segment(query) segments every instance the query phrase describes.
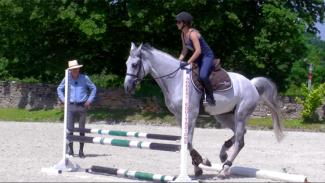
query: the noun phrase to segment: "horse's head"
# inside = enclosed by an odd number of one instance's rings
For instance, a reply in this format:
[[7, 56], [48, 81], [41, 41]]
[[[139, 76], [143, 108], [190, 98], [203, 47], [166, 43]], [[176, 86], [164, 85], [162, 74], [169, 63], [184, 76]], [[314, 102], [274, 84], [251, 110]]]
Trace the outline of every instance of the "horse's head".
[[138, 48], [132, 41], [131, 46], [130, 53], [126, 63], [127, 69], [126, 75], [124, 83], [125, 92], [128, 93], [133, 93], [135, 90], [136, 85], [145, 77], [148, 72], [146, 72], [147, 68], [146, 64], [143, 62], [141, 53], [142, 45], [142, 43]]

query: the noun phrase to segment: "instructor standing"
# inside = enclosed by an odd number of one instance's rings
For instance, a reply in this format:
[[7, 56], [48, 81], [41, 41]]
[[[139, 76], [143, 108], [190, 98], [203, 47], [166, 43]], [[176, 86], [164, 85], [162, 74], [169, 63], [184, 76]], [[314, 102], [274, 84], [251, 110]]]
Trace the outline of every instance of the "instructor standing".
[[[78, 120], [79, 128], [85, 128], [85, 126], [87, 111], [93, 101], [96, 94], [96, 87], [92, 81], [90, 80], [88, 76], [80, 73], [80, 68], [84, 65], [79, 65], [77, 60], [73, 60], [68, 62], [68, 67], [69, 73], [68, 78], [70, 90], [70, 103], [68, 112], [67, 127], [70, 135], [74, 134], [70, 131], [74, 128], [74, 122]], [[57, 89], [57, 93], [60, 100], [64, 103], [64, 97], [65, 81], [65, 77], [61, 82]], [[74, 155], [73, 147], [73, 143], [69, 141], [67, 151], [68, 155]], [[83, 151], [84, 143], [80, 143], [79, 156], [81, 158], [86, 158]], [[84, 136], [84, 133], [80, 133], [80, 136]]]

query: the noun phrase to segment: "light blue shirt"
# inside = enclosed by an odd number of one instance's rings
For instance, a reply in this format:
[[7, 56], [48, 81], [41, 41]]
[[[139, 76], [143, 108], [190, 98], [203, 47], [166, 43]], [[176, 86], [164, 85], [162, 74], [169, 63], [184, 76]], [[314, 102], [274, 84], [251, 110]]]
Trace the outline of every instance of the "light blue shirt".
[[[70, 73], [69, 74], [68, 79], [69, 77], [70, 95], [70, 103], [80, 103], [88, 101], [92, 103], [95, 97], [97, 89], [93, 82], [90, 80], [88, 76], [80, 73], [76, 81], [73, 79]], [[65, 81], [65, 77], [61, 82], [59, 86], [57, 88], [57, 92], [58, 96], [63, 103], [64, 101], [64, 95]], [[91, 93], [88, 95], [89, 91]]]

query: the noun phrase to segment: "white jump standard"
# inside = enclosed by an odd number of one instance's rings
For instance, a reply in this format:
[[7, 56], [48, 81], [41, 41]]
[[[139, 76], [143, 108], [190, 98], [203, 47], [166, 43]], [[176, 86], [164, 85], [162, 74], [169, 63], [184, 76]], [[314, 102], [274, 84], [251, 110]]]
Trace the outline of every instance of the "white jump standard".
[[65, 72], [65, 92], [64, 111], [64, 118], [63, 137], [63, 147], [62, 156], [63, 156], [61, 161], [52, 167], [50, 168], [42, 168], [41, 172], [51, 173], [55, 173], [60, 174], [65, 171], [67, 172], [76, 171], [79, 169], [79, 165], [72, 163], [69, 159], [66, 154], [67, 142], [66, 136], [67, 128], [68, 113], [70, 102], [69, 103], [70, 94], [69, 96], [70, 91], [68, 75], [69, 73], [69, 69], [66, 69]]

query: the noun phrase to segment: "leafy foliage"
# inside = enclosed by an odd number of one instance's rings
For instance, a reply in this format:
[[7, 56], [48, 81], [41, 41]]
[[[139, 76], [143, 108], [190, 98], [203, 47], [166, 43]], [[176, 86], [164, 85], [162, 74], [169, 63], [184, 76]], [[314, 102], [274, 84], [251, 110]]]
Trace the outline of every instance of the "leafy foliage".
[[116, 75], [112, 74], [106, 74], [105, 70], [104, 70], [99, 74], [95, 74], [90, 76], [91, 79], [96, 86], [100, 88], [114, 88], [121, 87], [123, 84], [123, 78], [120, 77]]
[[285, 94], [288, 95], [292, 95], [297, 96], [302, 94], [296, 89], [299, 88], [302, 83], [307, 83], [310, 64], [312, 64], [312, 84], [314, 85], [318, 85], [325, 82], [325, 41], [318, 40], [320, 39], [319, 38], [315, 38], [311, 38], [310, 37], [306, 48], [308, 49], [308, 53], [305, 58], [301, 59], [298, 60], [294, 62], [289, 75], [286, 80], [287, 82], [285, 83], [290, 83], [290, 84], [289, 88]]
[[[324, 59], [315, 55], [319, 54], [309, 47], [308, 41], [305, 37], [305, 33], [309, 32], [314, 36], [317, 30], [314, 24], [318, 21], [323, 22], [325, 6], [322, 0], [311, 1], [307, 0], [275, 0], [271, 1], [259, 0], [250, 1], [234, 0], [229, 1], [215, 0], [119, 0], [57, 0], [53, 1], [37, 0], [0, 0], [0, 77], [4, 79], [13, 78], [21, 79], [26, 78], [33, 78], [38, 81], [47, 83], [52, 82], [58, 83], [63, 77], [68, 60], [77, 59], [84, 65], [83, 70], [91, 75], [100, 75], [105, 69], [105, 74], [109, 74], [124, 78], [125, 70], [125, 64], [128, 54], [130, 42], [149, 42], [154, 46], [178, 57], [181, 48], [180, 34], [175, 25], [175, 15], [181, 11], [189, 11], [194, 17], [194, 26], [198, 29], [214, 51], [217, 56], [221, 58], [222, 64], [226, 69], [239, 72], [249, 77], [262, 75], [272, 78], [281, 90], [286, 90], [294, 79], [290, 79], [291, 67], [301, 66], [301, 61], [305, 58]], [[324, 82], [320, 78], [318, 82]]]
[[303, 105], [303, 109], [301, 112], [302, 117], [304, 121], [311, 121], [313, 122], [318, 120], [318, 118], [319, 117], [315, 116], [315, 112], [318, 107], [321, 106], [324, 101], [325, 95], [325, 83], [324, 83], [322, 84], [321, 84], [317, 87], [309, 91], [306, 85], [302, 85], [301, 90], [302, 88], [302, 94], [303, 99], [302, 99], [298, 97], [296, 98], [297, 102]]

